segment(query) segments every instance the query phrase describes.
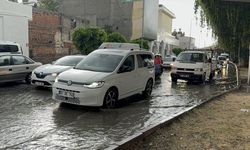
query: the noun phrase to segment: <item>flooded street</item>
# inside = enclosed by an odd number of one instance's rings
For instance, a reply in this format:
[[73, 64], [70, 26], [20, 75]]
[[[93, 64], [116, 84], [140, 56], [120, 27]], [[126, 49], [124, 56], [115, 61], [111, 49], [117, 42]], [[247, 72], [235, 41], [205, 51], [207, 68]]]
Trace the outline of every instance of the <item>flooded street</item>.
[[[167, 70], [158, 81], [157, 79], [151, 98], [147, 100], [143, 99], [138, 95], [131, 97], [120, 102], [119, 108], [110, 110], [106, 109], [90, 108], [71, 105], [61, 104], [51, 99], [51, 93], [50, 89], [37, 89], [31, 86], [22, 83], [18, 84], [16, 83], [0, 85], [0, 145], [0, 149], [103, 149], [114, 145], [118, 142], [147, 128], [165, 120], [202, 102], [207, 100], [215, 95], [236, 87], [235, 81], [235, 77], [221, 78], [205, 85], [197, 83], [188, 83], [180, 81], [176, 84], [172, 82]], [[235, 74], [235, 69], [230, 65], [228, 74]]]

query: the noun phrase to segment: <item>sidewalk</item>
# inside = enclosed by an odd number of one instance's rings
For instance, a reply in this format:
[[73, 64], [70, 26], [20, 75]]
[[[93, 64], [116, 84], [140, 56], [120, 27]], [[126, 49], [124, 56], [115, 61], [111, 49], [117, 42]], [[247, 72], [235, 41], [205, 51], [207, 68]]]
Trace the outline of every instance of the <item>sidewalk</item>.
[[[242, 88], [238, 90], [215, 99], [205, 104], [200, 107], [193, 110], [187, 114], [179, 118], [170, 124], [158, 130], [154, 133], [141, 141], [131, 144], [128, 149], [134, 150], [138, 149], [145, 150], [191, 150], [250, 150], [250, 87], [249, 89], [249, 93], [245, 85]], [[241, 79], [246, 86], [247, 68], [241, 68], [240, 73]]]

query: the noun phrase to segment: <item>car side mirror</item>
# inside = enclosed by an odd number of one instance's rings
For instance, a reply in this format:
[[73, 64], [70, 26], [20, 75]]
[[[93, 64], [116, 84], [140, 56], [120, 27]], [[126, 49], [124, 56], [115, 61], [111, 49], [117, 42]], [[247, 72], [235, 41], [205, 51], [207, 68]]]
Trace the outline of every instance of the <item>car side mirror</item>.
[[176, 59], [175, 57], [171, 60], [173, 60], [173, 62], [177, 60]]

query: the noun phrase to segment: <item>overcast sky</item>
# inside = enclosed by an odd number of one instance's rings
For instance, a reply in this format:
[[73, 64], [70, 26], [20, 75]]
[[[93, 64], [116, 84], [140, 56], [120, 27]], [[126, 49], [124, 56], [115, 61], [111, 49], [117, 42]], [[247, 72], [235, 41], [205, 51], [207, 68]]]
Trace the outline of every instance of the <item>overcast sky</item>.
[[[178, 31], [180, 27], [184, 33], [185, 31], [186, 36], [190, 36], [195, 38], [197, 48], [198, 47], [203, 47], [210, 46], [215, 41], [212, 37], [212, 32], [211, 30], [207, 30], [207, 28], [201, 28], [200, 25], [199, 21], [200, 20], [196, 21], [194, 11], [194, 1], [196, 0], [159, 0], [160, 4], [162, 4], [176, 15], [176, 19], [173, 20], [173, 30], [175, 29]], [[199, 17], [199, 15], [196, 16]]]

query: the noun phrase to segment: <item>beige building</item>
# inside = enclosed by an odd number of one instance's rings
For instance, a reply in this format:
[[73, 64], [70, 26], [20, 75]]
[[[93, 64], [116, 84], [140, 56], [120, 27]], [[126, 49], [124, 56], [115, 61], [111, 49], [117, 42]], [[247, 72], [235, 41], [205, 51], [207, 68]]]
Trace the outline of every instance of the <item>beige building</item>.
[[175, 19], [175, 15], [163, 5], [159, 5], [158, 25], [157, 39], [158, 40], [154, 42], [152, 46], [152, 50], [154, 53], [158, 53], [162, 55], [163, 57], [172, 53], [172, 48], [177, 47], [179, 46], [179, 42], [175, 37], [171, 35], [172, 33], [172, 20]]

